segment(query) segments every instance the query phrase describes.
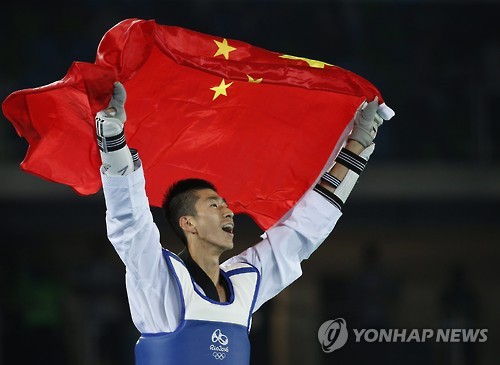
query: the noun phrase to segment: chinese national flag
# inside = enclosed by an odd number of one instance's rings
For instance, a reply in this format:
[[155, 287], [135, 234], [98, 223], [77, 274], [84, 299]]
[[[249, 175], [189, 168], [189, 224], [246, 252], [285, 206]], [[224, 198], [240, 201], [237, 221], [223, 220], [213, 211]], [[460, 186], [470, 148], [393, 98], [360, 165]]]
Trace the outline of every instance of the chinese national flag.
[[[288, 211], [315, 182], [325, 168], [325, 164], [335, 156], [350, 129], [350, 122], [356, 110], [365, 99], [372, 100], [376, 94], [383, 103], [380, 92], [370, 83], [356, 74], [329, 64], [268, 51], [237, 40], [228, 40], [176, 27], [159, 25], [151, 20], [128, 19], [121, 22], [107, 32], [100, 43], [94, 63], [74, 62], [63, 79], [45, 86], [13, 92], [3, 103], [3, 112], [30, 146], [20, 168], [49, 180], [71, 186], [77, 192], [84, 195], [96, 193], [101, 185], [99, 170], [101, 164], [95, 137], [94, 114], [108, 105], [114, 81], [122, 81], [127, 91], [125, 132], [128, 145], [139, 150], [145, 173], [147, 194], [152, 206], [161, 206], [164, 191], [176, 180], [189, 177], [204, 178], [214, 183], [236, 213], [248, 213], [264, 230], [273, 225]], [[391, 111], [387, 106], [383, 111], [389, 119]]]

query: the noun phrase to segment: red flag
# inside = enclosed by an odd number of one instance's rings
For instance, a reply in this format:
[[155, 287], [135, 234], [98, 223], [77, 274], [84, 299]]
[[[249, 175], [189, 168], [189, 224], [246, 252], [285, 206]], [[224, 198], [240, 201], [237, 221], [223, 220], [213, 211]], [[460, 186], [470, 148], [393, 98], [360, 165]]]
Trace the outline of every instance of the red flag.
[[380, 92], [369, 82], [357, 75], [339, 67], [315, 61], [268, 51], [237, 40], [229, 40], [175, 27], [159, 25], [151, 20], [128, 19], [121, 22], [106, 33], [101, 41], [94, 63], [74, 62], [63, 79], [46, 86], [14, 92], [2, 103], [3, 112], [30, 146], [21, 168], [46, 179], [71, 186], [77, 192], [84, 195], [96, 193], [101, 185], [99, 173], [100, 159], [95, 139], [94, 114], [108, 105], [114, 81], [121, 81], [127, 90], [125, 135], [129, 146], [138, 149], [143, 163], [147, 184], [146, 189], [151, 205], [160, 207], [165, 189], [180, 178], [197, 177], [212, 181], [236, 213], [248, 213], [264, 230], [274, 224], [295, 204], [321, 173], [329, 158], [339, 149], [355, 111], [365, 99], [372, 100], [376, 94], [383, 103]]

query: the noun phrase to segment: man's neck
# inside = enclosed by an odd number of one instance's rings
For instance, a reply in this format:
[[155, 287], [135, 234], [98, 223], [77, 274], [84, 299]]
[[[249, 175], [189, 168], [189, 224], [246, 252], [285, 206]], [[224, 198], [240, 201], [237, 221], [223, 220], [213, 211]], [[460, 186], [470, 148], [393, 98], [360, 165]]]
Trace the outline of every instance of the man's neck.
[[211, 254], [204, 251], [200, 251], [194, 250], [190, 247], [189, 251], [192, 258], [198, 265], [208, 276], [211, 279], [215, 286], [219, 285], [220, 273], [219, 261], [220, 255], [218, 254]]
[[185, 263], [192, 277], [195, 281], [202, 289], [207, 297], [213, 300], [221, 302], [226, 302], [229, 298], [230, 295], [228, 283], [220, 274], [219, 260], [220, 254], [210, 255], [204, 250], [193, 250], [193, 253], [190, 252], [193, 247], [188, 245], [189, 249], [187, 248], [182, 251], [179, 256]]

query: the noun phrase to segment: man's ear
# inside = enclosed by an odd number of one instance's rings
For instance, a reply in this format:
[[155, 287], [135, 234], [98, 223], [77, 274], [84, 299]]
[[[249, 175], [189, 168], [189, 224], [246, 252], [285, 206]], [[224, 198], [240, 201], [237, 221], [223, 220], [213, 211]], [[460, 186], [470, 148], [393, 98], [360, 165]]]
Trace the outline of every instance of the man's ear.
[[194, 224], [194, 220], [192, 216], [182, 216], [181, 218], [180, 216], [179, 223], [180, 227], [185, 231], [191, 233], [196, 233], [195, 225]]

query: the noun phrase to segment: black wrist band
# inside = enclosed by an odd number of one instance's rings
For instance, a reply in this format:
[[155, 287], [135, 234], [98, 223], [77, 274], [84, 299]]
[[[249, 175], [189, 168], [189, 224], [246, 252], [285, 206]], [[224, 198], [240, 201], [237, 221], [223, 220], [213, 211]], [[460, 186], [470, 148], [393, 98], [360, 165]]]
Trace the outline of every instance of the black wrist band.
[[97, 143], [100, 150], [104, 152], [111, 152], [116, 151], [126, 146], [126, 142], [124, 133], [123, 129], [118, 135], [110, 137], [102, 137], [98, 135], [97, 136]]
[[332, 187], [337, 188], [340, 184], [341, 182], [342, 181], [328, 173], [324, 173], [321, 179], [329, 183]]
[[319, 184], [318, 184], [312, 189], [324, 197], [329, 202], [340, 210], [342, 210], [344, 204], [340, 198], [338, 197], [333, 193], [324, 187]]
[[344, 148], [342, 148], [339, 154], [336, 159], [336, 161], [359, 175], [362, 173], [366, 165], [367, 161], [358, 155]]
[[139, 157], [138, 150], [134, 148], [129, 148], [130, 152], [132, 156], [132, 159], [134, 163], [138, 161], [139, 161]]

